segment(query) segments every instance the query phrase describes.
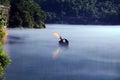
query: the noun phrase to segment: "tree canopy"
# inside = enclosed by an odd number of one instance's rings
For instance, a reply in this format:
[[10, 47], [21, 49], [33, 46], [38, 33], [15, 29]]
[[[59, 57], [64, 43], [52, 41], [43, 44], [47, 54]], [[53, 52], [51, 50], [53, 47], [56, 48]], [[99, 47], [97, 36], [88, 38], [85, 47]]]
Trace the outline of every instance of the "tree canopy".
[[37, 3], [36, 3], [32, 0], [10, 0], [11, 9], [10, 10], [9, 25], [9, 27], [28, 27], [32, 28], [35, 27], [39, 27], [40, 28], [45, 27], [44, 21], [46, 16], [45, 15], [45, 14], [41, 9]]
[[36, 1], [41, 7], [41, 9], [45, 11], [47, 16], [46, 22], [49, 23], [62, 23], [79, 24], [120, 24], [120, 0], [91, 0], [33, 0]]
[[0, 4], [7, 6], [10, 6], [10, 0], [0, 0]]

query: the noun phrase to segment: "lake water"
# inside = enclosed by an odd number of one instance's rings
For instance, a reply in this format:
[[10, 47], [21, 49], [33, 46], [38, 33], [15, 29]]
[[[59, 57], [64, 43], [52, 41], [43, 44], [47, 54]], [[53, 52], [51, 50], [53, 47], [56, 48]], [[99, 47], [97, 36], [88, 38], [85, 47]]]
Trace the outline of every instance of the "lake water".
[[[7, 67], [5, 75], [6, 80], [120, 80], [120, 26], [94, 26], [74, 25], [51, 25], [47, 24], [46, 27], [48, 28], [44, 29], [8, 29], [9, 33], [5, 46], [5, 50], [10, 56], [12, 60], [12, 63]], [[61, 36], [68, 39], [70, 43], [68, 47], [60, 47], [58, 44], [58, 39], [51, 33], [55, 31], [58, 32]]]

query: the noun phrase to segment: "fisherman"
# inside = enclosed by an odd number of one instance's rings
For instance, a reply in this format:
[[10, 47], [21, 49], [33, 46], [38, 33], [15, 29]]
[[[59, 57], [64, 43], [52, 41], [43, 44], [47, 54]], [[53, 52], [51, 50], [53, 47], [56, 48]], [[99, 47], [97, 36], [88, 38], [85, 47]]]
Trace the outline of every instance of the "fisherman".
[[66, 46], [70, 45], [69, 44], [69, 41], [67, 39], [63, 38], [60, 36], [59, 45]]
[[59, 40], [59, 45], [62, 46], [68, 46], [69, 45], [69, 41], [66, 39], [61, 37], [57, 32], [53, 32], [53, 33]]

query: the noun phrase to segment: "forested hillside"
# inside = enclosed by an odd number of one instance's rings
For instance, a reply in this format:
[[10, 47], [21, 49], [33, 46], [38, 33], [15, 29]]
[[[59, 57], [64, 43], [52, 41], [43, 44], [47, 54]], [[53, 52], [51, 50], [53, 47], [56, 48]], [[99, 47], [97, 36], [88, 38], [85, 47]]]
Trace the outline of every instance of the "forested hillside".
[[62, 23], [79, 24], [109, 24], [107, 25], [112, 24], [120, 24], [120, 0], [33, 0], [36, 1], [41, 7], [41, 9], [45, 11], [47, 15], [46, 22], [49, 23]]

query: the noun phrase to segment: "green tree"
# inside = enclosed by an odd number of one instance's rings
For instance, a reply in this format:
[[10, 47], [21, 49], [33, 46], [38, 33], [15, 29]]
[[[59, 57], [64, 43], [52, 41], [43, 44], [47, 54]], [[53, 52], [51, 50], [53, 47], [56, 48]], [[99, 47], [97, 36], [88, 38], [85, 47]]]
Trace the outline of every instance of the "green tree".
[[[44, 21], [46, 16], [45, 15], [45, 14], [41, 9], [37, 3], [36, 3], [32, 0], [11, 0], [11, 7], [10, 14], [9, 27], [27, 27], [31, 28], [36, 27], [36, 25], [40, 28], [46, 27], [42, 25], [44, 24], [45, 26]], [[17, 23], [15, 18], [17, 17], [17, 21], [18, 21]]]

